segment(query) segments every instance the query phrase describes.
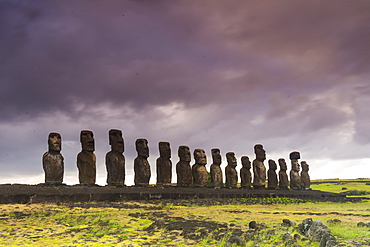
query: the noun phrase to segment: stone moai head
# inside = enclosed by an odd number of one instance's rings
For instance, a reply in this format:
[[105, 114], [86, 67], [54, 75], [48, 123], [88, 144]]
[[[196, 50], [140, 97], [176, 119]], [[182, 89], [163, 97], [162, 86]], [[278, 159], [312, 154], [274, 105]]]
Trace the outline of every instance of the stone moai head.
[[248, 156], [242, 156], [241, 158], [242, 166], [248, 169], [252, 168], [251, 167], [251, 163]]
[[148, 141], [145, 139], [137, 139], [135, 143], [137, 153], [139, 154], [137, 155], [145, 158], [149, 157], [149, 152]]
[[256, 144], [254, 147], [254, 151], [256, 155], [256, 159], [263, 162], [266, 158], [266, 152], [263, 148], [263, 145], [260, 144]]
[[307, 161], [302, 161], [301, 163], [302, 171], [309, 171], [309, 165], [305, 162]]
[[235, 166], [237, 165], [237, 161], [235, 155], [235, 153], [233, 152], [229, 152], [225, 154], [227, 155], [226, 156], [228, 164], [228, 165], [236, 167]]
[[211, 150], [213, 162], [213, 164], [220, 165], [222, 162], [221, 154], [220, 153], [220, 149], [216, 148], [212, 149]]
[[96, 151], [95, 150], [95, 144], [93, 132], [88, 130], [82, 130], [80, 134], [80, 141], [82, 145], [82, 150], [92, 152]]
[[49, 134], [48, 139], [48, 146], [49, 152], [52, 151], [56, 152], [60, 152], [61, 150], [61, 135], [59, 133], [55, 133], [53, 132]]
[[171, 152], [170, 143], [168, 142], [159, 142], [159, 149], [160, 157], [167, 158], [165, 159], [170, 159], [171, 157]]
[[122, 131], [120, 130], [115, 129], [111, 129], [109, 132], [109, 143], [111, 146], [111, 150], [114, 151], [121, 153], [125, 152], [124, 151], [124, 141], [122, 135]]
[[280, 168], [280, 170], [285, 171], [287, 170], [287, 166], [285, 160], [286, 159], [280, 158], [278, 161]]
[[274, 170], [278, 169], [277, 168], [276, 162], [273, 160], [271, 159], [268, 161], [269, 169]]
[[180, 159], [180, 161], [184, 161], [189, 162], [191, 161], [191, 155], [190, 150], [188, 146], [179, 146], [178, 151], [178, 155]]
[[297, 151], [293, 151], [295, 152], [291, 152], [289, 156], [290, 158], [290, 160], [297, 160], [301, 158], [300, 155], [301, 154]]
[[206, 165], [207, 164], [207, 160], [205, 152], [203, 149], [195, 149], [194, 151], [194, 155], [195, 163], [203, 165]]

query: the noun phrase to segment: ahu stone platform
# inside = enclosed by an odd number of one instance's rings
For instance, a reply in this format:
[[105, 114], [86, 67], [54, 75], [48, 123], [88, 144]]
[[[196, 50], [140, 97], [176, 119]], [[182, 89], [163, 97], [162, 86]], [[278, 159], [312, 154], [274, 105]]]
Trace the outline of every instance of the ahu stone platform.
[[272, 198], [277, 197], [297, 198], [309, 200], [322, 201], [346, 201], [345, 195], [314, 190], [271, 190], [263, 189], [259, 190], [237, 189], [229, 189], [223, 188], [219, 189], [209, 188], [183, 187], [131, 187], [97, 186], [65, 185], [55, 186], [35, 185], [13, 184], [2, 184], [0, 187], [0, 204], [11, 203], [52, 203], [87, 202], [96, 202], [107, 201], [112, 202], [132, 200], [175, 199], [192, 199], [215, 198], [219, 199], [224, 198], [245, 198], [268, 197]]

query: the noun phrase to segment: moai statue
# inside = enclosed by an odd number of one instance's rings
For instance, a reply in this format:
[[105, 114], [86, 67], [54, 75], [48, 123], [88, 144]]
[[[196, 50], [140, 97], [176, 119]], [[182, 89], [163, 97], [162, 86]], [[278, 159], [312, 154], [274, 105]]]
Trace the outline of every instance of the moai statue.
[[296, 190], [301, 189], [302, 185], [302, 184], [299, 172], [300, 170], [300, 166], [298, 160], [299, 158], [300, 160], [300, 153], [295, 151], [295, 152], [290, 153], [291, 164], [292, 166], [290, 173], [290, 188]]
[[237, 163], [237, 161], [235, 157], [235, 153], [233, 152], [228, 152], [226, 155], [227, 160], [228, 164], [225, 169], [226, 183], [225, 187], [226, 186], [228, 188], [237, 188], [237, 184], [238, 178], [236, 169]]
[[190, 150], [188, 146], [179, 146], [178, 151], [178, 155], [180, 159], [178, 163], [176, 164], [177, 182], [177, 186], [182, 187], [186, 187], [191, 185], [192, 183], [192, 169], [190, 165], [191, 157], [191, 155]]
[[276, 172], [277, 166], [276, 162], [275, 161], [270, 159], [268, 162], [269, 167], [268, 174], [268, 189], [277, 189], [278, 185], [278, 180]]
[[251, 163], [248, 156], [242, 156], [241, 159], [242, 164], [242, 168], [240, 170], [241, 184], [241, 188], [245, 188], [250, 189], [252, 185], [252, 175], [250, 170], [251, 168]]
[[253, 171], [254, 175], [253, 182], [253, 187], [256, 189], [263, 189], [265, 188], [266, 180], [266, 168], [263, 162], [266, 158], [265, 150], [264, 150], [262, 145], [257, 143], [254, 147], [254, 151], [256, 155], [256, 159], [253, 162]]
[[138, 156], [135, 158], [134, 163], [134, 180], [135, 186], [149, 186], [149, 181], [151, 176], [151, 172], [149, 163], [147, 159], [149, 156], [149, 152], [148, 141], [145, 139], [137, 139], [135, 143], [136, 149]]
[[307, 161], [302, 161], [301, 164], [302, 169], [301, 176], [302, 188], [306, 190], [310, 190], [310, 177], [308, 173], [309, 169], [309, 165], [305, 162]]
[[48, 137], [48, 152], [43, 153], [43, 160], [42, 158], [43, 167], [45, 174], [45, 183], [48, 184], [62, 184], [63, 180], [64, 170], [64, 159], [61, 153], [60, 154], [61, 148], [61, 135], [58, 133], [50, 133]]
[[111, 146], [111, 151], [106, 154], [106, 160], [107, 180], [107, 184], [114, 186], [124, 186], [125, 178], [125, 157], [123, 156], [124, 148], [124, 141], [122, 135], [122, 130], [112, 129], [109, 132], [109, 143]]
[[171, 152], [170, 143], [168, 142], [159, 142], [159, 149], [160, 157], [158, 158], [156, 162], [157, 180], [157, 185], [171, 186], [172, 172], [172, 163], [170, 159], [171, 157]]
[[82, 150], [77, 156], [77, 165], [79, 172], [79, 180], [80, 184], [87, 185], [91, 185], [95, 184], [96, 178], [96, 157], [94, 153], [95, 149], [95, 144], [93, 132], [88, 130], [82, 130], [80, 134], [80, 141], [82, 145]]
[[222, 162], [221, 153], [220, 155], [220, 150], [221, 149], [215, 148], [211, 150], [212, 154], [213, 162], [210, 168], [211, 178], [211, 186], [215, 188], [221, 188], [223, 184], [222, 171], [220, 166]]
[[280, 158], [278, 161], [280, 167], [279, 176], [279, 188], [287, 191], [289, 184], [288, 176], [286, 172], [287, 170], [287, 166], [285, 160], [286, 159]]
[[208, 182], [208, 173], [205, 166], [207, 163], [206, 155], [204, 150], [202, 149], [195, 149], [194, 151], [194, 155], [195, 163], [192, 167], [192, 172], [194, 184], [194, 186], [199, 187], [206, 187]]

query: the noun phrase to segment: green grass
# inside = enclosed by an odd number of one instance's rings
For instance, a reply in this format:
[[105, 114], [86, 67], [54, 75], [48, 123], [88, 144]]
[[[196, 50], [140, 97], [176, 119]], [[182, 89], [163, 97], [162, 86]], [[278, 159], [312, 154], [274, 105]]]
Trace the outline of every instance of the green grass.
[[[349, 240], [362, 241], [363, 246], [370, 243], [370, 227], [357, 227], [357, 223], [361, 221], [366, 223], [370, 222], [370, 201], [365, 201], [357, 203], [307, 202], [302, 200], [285, 198], [240, 198], [242, 199], [170, 201], [125, 202], [102, 204], [98, 208], [96, 204], [92, 203], [90, 208], [86, 208], [84, 204], [78, 204], [71, 207], [67, 205], [40, 204], [20, 205], [0, 205], [1, 212], [0, 221], [0, 246], [144, 246], [166, 246], [170, 244], [176, 246], [223, 246], [231, 236], [232, 229], [231, 224], [245, 232], [249, 230], [248, 225], [250, 221], [263, 222], [267, 224], [267, 229], [260, 232], [274, 230], [276, 234], [269, 236], [265, 234], [256, 235], [256, 239], [247, 242], [247, 246], [252, 246], [258, 240], [261, 246], [282, 246], [281, 238], [282, 234], [288, 231], [294, 234], [297, 230], [293, 227], [287, 228], [282, 228], [281, 223], [283, 219], [287, 218], [298, 223], [307, 218], [323, 221], [331, 230], [333, 235], [345, 243]], [[197, 240], [184, 237], [181, 230], [174, 230], [170, 231], [163, 228], [159, 228], [152, 232], [145, 231], [157, 219], [166, 220], [166, 224], [176, 223], [177, 219], [196, 220], [228, 224], [229, 228], [228, 232], [220, 238], [215, 237], [221, 233], [217, 230]], [[370, 191], [370, 185], [351, 180], [334, 183], [324, 183], [312, 186], [312, 188], [332, 192], [343, 192], [342, 187], [347, 187], [348, 190], [361, 190]], [[340, 224], [327, 223], [327, 220], [340, 219]], [[194, 231], [195, 236], [200, 236], [203, 232], [199, 229]], [[310, 243], [306, 246], [318, 246], [318, 243]], [[302, 247], [308, 242], [301, 242]]]

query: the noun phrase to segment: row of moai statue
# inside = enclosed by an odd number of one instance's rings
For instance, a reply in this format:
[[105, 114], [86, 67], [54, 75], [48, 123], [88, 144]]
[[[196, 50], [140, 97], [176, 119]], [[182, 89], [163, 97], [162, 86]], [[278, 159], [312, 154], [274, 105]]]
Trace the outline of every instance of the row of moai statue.
[[[268, 160], [269, 169], [266, 174], [266, 168], [264, 164], [266, 157], [266, 153], [261, 144], [258, 144], [253, 147], [257, 158], [251, 163], [248, 156], [241, 156], [242, 167], [240, 170], [241, 188], [249, 188], [261, 189], [266, 188], [266, 180], [268, 189], [290, 189], [310, 189], [310, 178], [308, 173], [309, 167], [305, 161], [301, 161], [302, 171], [300, 174], [300, 166], [298, 162], [300, 156], [300, 152], [292, 152], [290, 156], [292, 167], [290, 174], [290, 182], [289, 182], [287, 173], [287, 166], [284, 159], [279, 159], [278, 161], [280, 168], [278, 175], [276, 173], [277, 166], [274, 160]], [[179, 161], [176, 165], [177, 182], [177, 186], [185, 187], [194, 185], [196, 187], [207, 187], [209, 178], [206, 168], [207, 160], [204, 149], [195, 149], [194, 154], [195, 164], [190, 167], [191, 155], [190, 150], [188, 146], [179, 146], [178, 151]], [[109, 143], [112, 149], [106, 155], [107, 184], [115, 186], [125, 186], [125, 170], [124, 143], [121, 130], [111, 129], [109, 132]], [[82, 150], [77, 156], [77, 165], [79, 173], [79, 182], [83, 185], [91, 185], [95, 184], [96, 176], [96, 162], [94, 137], [92, 131], [84, 130], [80, 134], [80, 141], [82, 145]], [[58, 133], [50, 133], [48, 139], [49, 151], [43, 155], [43, 167], [45, 174], [45, 184], [60, 184], [63, 182], [64, 168], [64, 159], [61, 153], [61, 135]], [[151, 175], [151, 169], [148, 161], [149, 153], [148, 141], [145, 139], [137, 139], [135, 143], [138, 156], [134, 159], [134, 180], [135, 186], [148, 186]], [[157, 181], [157, 185], [166, 186], [171, 185], [172, 172], [171, 151], [170, 142], [159, 142], [159, 149], [160, 157], [156, 160]], [[221, 168], [222, 159], [219, 148], [211, 149], [213, 162], [210, 168], [211, 187], [218, 188], [223, 187], [223, 176]], [[237, 161], [234, 152], [228, 152], [226, 156], [228, 164], [225, 169], [225, 187], [230, 188], [237, 188], [238, 176], [236, 169]], [[253, 183], [251, 170], [253, 164]]]

